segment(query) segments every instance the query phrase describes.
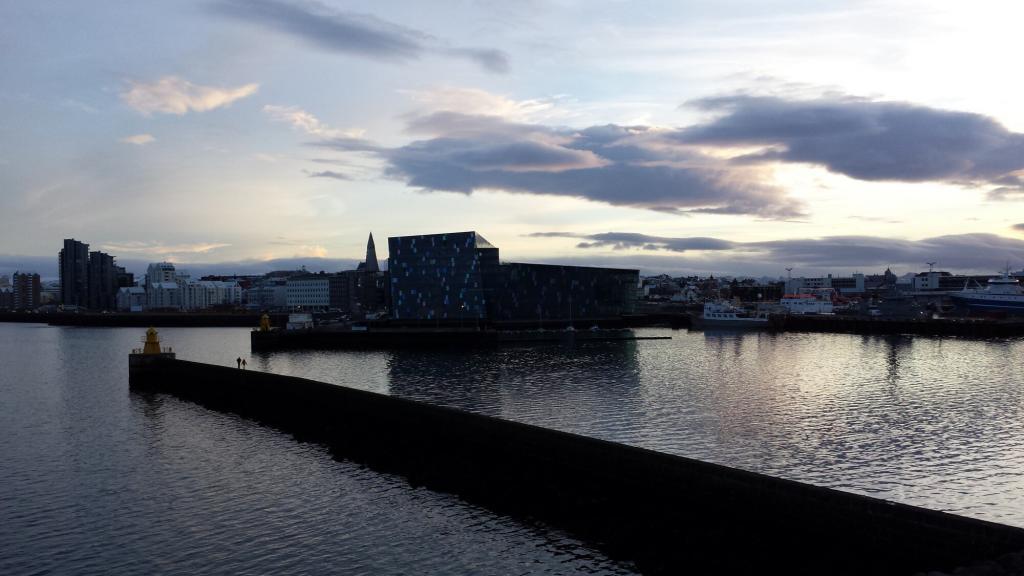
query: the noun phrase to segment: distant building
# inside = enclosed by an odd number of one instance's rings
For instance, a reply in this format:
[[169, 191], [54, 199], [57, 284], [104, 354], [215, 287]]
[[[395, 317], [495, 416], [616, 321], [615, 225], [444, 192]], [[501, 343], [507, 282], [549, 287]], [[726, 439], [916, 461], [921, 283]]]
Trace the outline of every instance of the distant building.
[[41, 297], [41, 303], [44, 305], [55, 305], [60, 303], [61, 291], [59, 281], [52, 281], [48, 282], [44, 282], [42, 286]]
[[499, 250], [475, 231], [454, 233], [389, 238], [389, 273], [392, 317], [399, 320], [454, 320], [531, 321], [610, 318], [635, 311], [639, 278], [636, 270], [516, 263], [500, 264]]
[[813, 292], [831, 288], [842, 294], [863, 294], [865, 290], [865, 275], [860, 273], [856, 273], [849, 277], [834, 277], [830, 274], [825, 277], [801, 277], [788, 279], [785, 285], [785, 294], [796, 294]]
[[146, 308], [149, 310], [181, 310], [183, 305], [182, 289], [177, 282], [156, 282], [146, 285]]
[[386, 273], [381, 271], [377, 257], [372, 232], [368, 237], [365, 261], [358, 264], [356, 270], [350, 270], [331, 275], [330, 282], [330, 309], [342, 312], [356, 319], [363, 319], [370, 315], [382, 311], [386, 306], [387, 294]]
[[123, 273], [123, 269], [115, 265], [113, 256], [99, 251], [94, 251], [89, 254], [87, 281], [88, 293], [87, 307], [96, 310], [111, 310], [115, 308], [119, 274]]
[[148, 264], [144, 287], [146, 294], [146, 310], [182, 310], [183, 296], [179, 282], [180, 278], [173, 264], [166, 262]]
[[938, 291], [943, 292], [960, 291], [967, 287], [985, 286], [992, 275], [955, 275], [946, 271], [930, 271], [914, 274], [909, 287], [912, 292], [933, 292]]
[[363, 263], [358, 268], [369, 272], [380, 272], [379, 264], [376, 253], [374, 240], [371, 232], [368, 239], [366, 252], [366, 256]]
[[245, 297], [249, 308], [260, 310], [275, 310], [287, 308], [287, 278], [283, 277], [275, 277], [273, 276], [256, 281], [248, 290]]
[[140, 312], [145, 309], [147, 301], [147, 296], [145, 288], [132, 286], [119, 288], [116, 298], [116, 307], [118, 311], [131, 312]]
[[491, 298], [490, 319], [501, 321], [560, 319], [572, 319], [576, 320], [610, 318], [634, 312], [637, 300], [638, 274], [637, 270], [538, 264], [510, 263], [500, 265], [495, 290], [487, 290]]
[[59, 271], [61, 290], [61, 303], [66, 306], [74, 306], [84, 308], [88, 306], [88, 285], [89, 245], [73, 239], [64, 239], [64, 246], [59, 253]]
[[330, 305], [330, 280], [327, 274], [321, 273], [319, 274], [307, 274], [288, 278], [286, 285], [287, 306], [290, 308], [314, 311], [328, 310]]
[[24, 273], [16, 272], [12, 278], [12, 287], [13, 297], [12, 308], [15, 310], [34, 310], [41, 305], [41, 289], [40, 276], [35, 273]]
[[145, 281], [146, 286], [157, 283], [176, 282], [176, 268], [172, 263], [164, 262], [159, 263], [152, 263], [148, 265]]
[[13, 291], [9, 285], [0, 286], [0, 310], [11, 310], [14, 308]]
[[487, 299], [485, 295], [485, 277], [493, 279], [499, 272], [498, 249], [475, 232], [466, 232], [389, 238], [389, 257], [390, 287], [392, 302], [392, 318], [399, 319], [431, 320], [452, 319], [487, 319]]
[[240, 306], [242, 302], [242, 289], [237, 281], [207, 281], [201, 280], [178, 283], [182, 298], [181, 309], [190, 310], [198, 310], [219, 307], [226, 307], [231, 308]]
[[10, 280], [8, 276], [6, 275], [0, 275], [0, 288], [10, 288]]

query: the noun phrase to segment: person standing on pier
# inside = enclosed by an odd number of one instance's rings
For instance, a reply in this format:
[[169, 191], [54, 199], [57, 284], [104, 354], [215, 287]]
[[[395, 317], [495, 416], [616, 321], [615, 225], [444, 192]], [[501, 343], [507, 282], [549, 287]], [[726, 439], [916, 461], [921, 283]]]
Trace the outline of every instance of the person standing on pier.
[[242, 361], [241, 357], [239, 357], [236, 359], [236, 363], [237, 363], [239, 369], [241, 369]]

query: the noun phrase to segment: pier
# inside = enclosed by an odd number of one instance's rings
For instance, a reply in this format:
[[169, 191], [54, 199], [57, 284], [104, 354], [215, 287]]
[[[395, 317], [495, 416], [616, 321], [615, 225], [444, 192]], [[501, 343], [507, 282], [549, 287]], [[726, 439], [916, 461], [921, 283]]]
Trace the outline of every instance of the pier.
[[298, 378], [185, 361], [152, 353], [147, 360], [130, 364], [130, 388], [139, 393], [167, 393], [212, 409], [235, 413], [331, 448], [336, 457], [360, 462], [382, 471], [404, 475], [411, 484], [454, 493], [467, 500], [519, 518], [534, 519], [568, 531], [594, 543], [613, 556], [633, 561], [645, 573], [913, 574], [975, 565], [1024, 550], [1023, 529], [809, 485], [667, 454], [409, 400]]

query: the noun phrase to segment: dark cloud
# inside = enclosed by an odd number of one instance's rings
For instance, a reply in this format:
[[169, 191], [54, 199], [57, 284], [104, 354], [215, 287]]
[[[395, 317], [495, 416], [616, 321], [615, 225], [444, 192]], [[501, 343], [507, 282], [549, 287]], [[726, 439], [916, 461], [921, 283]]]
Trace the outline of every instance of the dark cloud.
[[[990, 199], [1024, 199], [1024, 135], [1011, 132], [991, 118], [977, 114], [936, 109], [904, 103], [835, 96], [813, 100], [789, 100], [777, 97], [734, 96], [697, 100], [693, 105], [718, 115], [715, 119], [687, 128], [668, 130], [644, 126], [600, 125], [578, 129], [512, 122], [499, 117], [446, 111], [407, 118], [406, 131], [422, 138], [396, 148], [382, 148], [361, 139], [343, 138], [316, 143], [335, 150], [373, 152], [386, 161], [385, 175], [427, 191], [471, 192], [489, 190], [576, 197], [611, 204], [678, 214], [752, 215], [777, 220], [799, 221], [805, 207], [772, 182], [771, 162], [812, 163], [856, 179], [871, 181], [939, 182], [988, 188]], [[722, 152], [739, 147], [758, 150], [730, 158]]]
[[354, 179], [352, 177], [346, 174], [340, 172], [325, 170], [326, 171], [313, 172], [309, 172], [309, 177], [316, 178], [326, 178], [339, 180], [346, 181], [351, 181]]
[[732, 249], [736, 247], [736, 243], [720, 239], [705, 237], [695, 237], [679, 238], [655, 236], [637, 233], [629, 233], [613, 232], [593, 234], [583, 234], [560, 232], [541, 232], [526, 235], [530, 237], [557, 237], [578, 238], [586, 241], [580, 243], [577, 247], [586, 248], [609, 247], [615, 249], [640, 248], [646, 250], [664, 250], [678, 252], [705, 250], [715, 251]]
[[450, 47], [426, 33], [387, 22], [369, 15], [337, 11], [321, 3], [312, 1], [264, 0], [219, 0], [211, 4], [211, 9], [219, 14], [250, 22], [297, 37], [320, 48], [332, 51], [385, 60], [400, 61], [414, 60], [425, 54], [433, 53], [471, 61], [490, 72], [505, 73], [509, 67], [507, 54], [499, 50], [480, 48]]
[[322, 140], [309, 143], [308, 145], [331, 149], [342, 152], [380, 152], [385, 149], [368, 140], [362, 138], [342, 136]]
[[[690, 237], [672, 238], [633, 233], [616, 233], [584, 234], [553, 232], [543, 232], [528, 235], [532, 237], [565, 237], [583, 240], [576, 247], [585, 249], [598, 248], [626, 249], [630, 248], [652, 251], [686, 252], [693, 251], [715, 251], [714, 256], [704, 255], [703, 265], [714, 262], [715, 269], [744, 274], [744, 265], [759, 271], [768, 266], [780, 269], [789, 266], [820, 271], [881, 268], [888, 266], [898, 266], [917, 271], [925, 267], [925, 262], [938, 262], [939, 268], [962, 271], [995, 272], [1010, 262], [1014, 266], [1024, 262], [1024, 241], [985, 233], [940, 236], [916, 241], [865, 236], [835, 236], [813, 239], [796, 239], [756, 242], [736, 242], [714, 238]], [[690, 260], [689, 267], [700, 265]]]
[[719, 114], [717, 118], [706, 123], [674, 131], [669, 138], [679, 143], [721, 147], [759, 146], [763, 151], [737, 159], [742, 163], [773, 161], [816, 164], [852, 178], [869, 181], [942, 182], [971, 185], [997, 185], [991, 194], [995, 198], [1004, 198], [1024, 192], [1024, 181], [1013, 173], [1024, 170], [1024, 134], [1011, 132], [992, 118], [979, 114], [938, 109], [899, 102], [883, 102], [850, 97], [837, 97], [814, 100], [791, 100], [775, 97], [733, 96], [697, 100], [691, 104], [703, 110]]
[[445, 112], [409, 120], [408, 131], [433, 135], [397, 148], [379, 151], [388, 163], [385, 174], [425, 190], [469, 193], [490, 189], [524, 193], [578, 197], [610, 204], [678, 213], [705, 212], [732, 214], [751, 214], [768, 218], [789, 218], [800, 215], [801, 205], [777, 188], [763, 183], [764, 175], [754, 169], [733, 166], [691, 150], [666, 150], [644, 146], [645, 128], [606, 126], [577, 130], [509, 122], [493, 117]]
[[1024, 223], [1019, 223], [1011, 226], [1012, 229], [1017, 231], [1024, 232]]

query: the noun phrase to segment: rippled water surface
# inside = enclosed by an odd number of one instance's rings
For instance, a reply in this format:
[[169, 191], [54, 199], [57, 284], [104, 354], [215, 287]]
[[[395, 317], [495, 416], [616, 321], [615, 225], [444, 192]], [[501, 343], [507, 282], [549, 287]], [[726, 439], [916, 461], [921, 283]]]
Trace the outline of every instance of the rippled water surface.
[[[43, 574], [571, 574], [630, 574], [630, 567], [610, 560], [560, 531], [496, 515], [448, 495], [412, 487], [400, 477], [381, 474], [332, 457], [324, 447], [298, 442], [278, 431], [162, 395], [145, 395], [128, 392], [126, 351], [138, 342], [139, 330], [62, 328], [0, 324], [0, 575]], [[163, 331], [165, 339], [187, 358], [228, 363], [248, 348], [245, 330], [192, 329]]]
[[[161, 336], [184, 358], [233, 366], [237, 355], [248, 359], [249, 368], [296, 375], [432, 402], [907, 503], [1024, 527], [1024, 340], [977, 340], [813, 334], [780, 334], [639, 330], [642, 335], [670, 335], [672, 340], [554, 345], [465, 351], [291, 352], [249, 355], [247, 329], [165, 329]], [[127, 390], [126, 353], [142, 334], [138, 329], [91, 329], [0, 324], [0, 459], [0, 573], [51, 568], [68, 571], [81, 566], [140, 572], [159, 570], [230, 572], [329, 571], [362, 573], [620, 573], [630, 571], [558, 531], [494, 515], [449, 496], [411, 487], [401, 479], [336, 461], [320, 446], [298, 443], [283, 433], [167, 397], [134, 395]]]

